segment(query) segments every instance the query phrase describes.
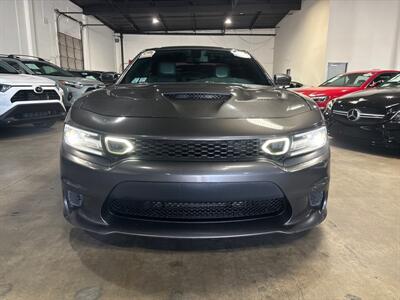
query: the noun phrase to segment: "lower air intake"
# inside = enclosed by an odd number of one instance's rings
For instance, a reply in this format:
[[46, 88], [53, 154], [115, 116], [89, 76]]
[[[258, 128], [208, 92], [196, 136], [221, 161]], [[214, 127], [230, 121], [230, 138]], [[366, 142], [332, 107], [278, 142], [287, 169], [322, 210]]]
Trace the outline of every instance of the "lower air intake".
[[109, 199], [106, 204], [108, 212], [116, 216], [140, 219], [192, 221], [222, 220], [237, 219], [256, 218], [270, 216], [276, 216], [285, 211], [286, 203], [284, 198], [275, 198], [273, 199], [237, 201], [205, 202], [185, 202], [163, 201], [132, 201], [128, 199]]

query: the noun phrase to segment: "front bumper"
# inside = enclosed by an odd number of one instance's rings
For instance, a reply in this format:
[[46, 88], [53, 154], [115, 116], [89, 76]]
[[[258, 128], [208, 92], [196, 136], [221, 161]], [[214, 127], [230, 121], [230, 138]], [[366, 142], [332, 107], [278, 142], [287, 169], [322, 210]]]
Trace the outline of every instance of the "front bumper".
[[327, 127], [329, 135], [335, 138], [344, 139], [349, 139], [357, 141], [364, 144], [368, 144], [376, 146], [381, 146], [389, 148], [400, 149], [400, 124], [396, 123], [388, 122], [383, 123], [373, 124], [350, 125], [340, 121], [336, 120], [327, 113], [325, 113], [325, 117], [327, 121]]
[[[213, 238], [258, 235], [272, 233], [293, 233], [310, 229], [323, 221], [326, 216], [326, 205], [329, 182], [329, 148], [325, 149], [312, 159], [316, 162], [311, 166], [303, 168], [296, 167], [284, 169], [268, 161], [244, 162], [172, 162], [125, 160], [113, 165], [104, 165], [91, 162], [83, 154], [63, 149], [61, 155], [61, 171], [64, 201], [64, 215], [69, 222], [86, 230], [102, 234], [122, 233], [131, 235], [176, 238]], [[110, 218], [105, 208], [108, 200], [116, 195], [131, 201], [155, 199], [160, 202], [172, 200], [191, 202], [211, 201], [225, 201], [232, 199], [238, 203], [251, 199], [266, 197], [284, 197], [287, 204], [286, 208], [281, 214], [274, 216], [219, 220], [176, 220], [115, 217]], [[311, 203], [311, 193], [318, 193], [324, 196], [317, 205]], [[74, 199], [72, 204], [70, 194]]]
[[20, 104], [16, 105], [6, 112], [0, 116], [0, 125], [15, 125], [40, 122], [52, 120], [60, 120], [64, 118], [66, 113], [64, 108], [62, 104], [58, 101], [51, 102], [46, 100], [46, 103], [28, 103]]

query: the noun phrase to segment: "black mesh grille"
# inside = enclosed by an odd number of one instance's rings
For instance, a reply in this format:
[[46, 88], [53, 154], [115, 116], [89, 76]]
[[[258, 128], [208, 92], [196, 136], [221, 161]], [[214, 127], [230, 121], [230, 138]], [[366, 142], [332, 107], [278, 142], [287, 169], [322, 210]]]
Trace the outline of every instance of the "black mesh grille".
[[258, 157], [260, 146], [260, 142], [258, 139], [205, 141], [183, 140], [162, 140], [144, 139], [135, 141], [135, 156], [143, 159], [154, 160], [184, 160], [188, 161], [205, 160], [220, 160], [224, 161], [249, 160], [254, 160]]
[[20, 90], [11, 98], [11, 102], [21, 101], [25, 101], [46, 100], [58, 100], [61, 98], [60, 97], [56, 91], [52, 90], [45, 90], [41, 93], [40, 94], [36, 93], [32, 90]]
[[128, 199], [109, 199], [106, 203], [109, 212], [114, 215], [131, 218], [139, 218], [163, 220], [197, 220], [195, 221], [238, 219], [272, 216], [276, 216], [282, 213], [285, 209], [285, 198], [277, 198], [275, 199], [239, 201], [207, 202], [184, 202], [162, 201], [132, 201]]
[[169, 99], [174, 100], [209, 100], [220, 101], [224, 101], [228, 100], [231, 96], [230, 94], [218, 93], [164, 93], [163, 95]]
[[12, 118], [20, 120], [26, 119], [30, 119], [46, 117], [63, 115], [65, 112], [61, 104], [55, 103], [50, 103], [46, 104], [40, 104], [20, 105], [18, 106], [10, 112], [7, 116], [7, 118]]

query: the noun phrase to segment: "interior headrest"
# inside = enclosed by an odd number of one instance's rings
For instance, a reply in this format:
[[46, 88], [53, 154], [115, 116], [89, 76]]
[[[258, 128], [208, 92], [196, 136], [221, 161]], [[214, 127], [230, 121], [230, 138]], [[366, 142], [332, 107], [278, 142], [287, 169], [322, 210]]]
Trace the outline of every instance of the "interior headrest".
[[159, 65], [159, 74], [164, 75], [175, 75], [176, 73], [176, 67], [175, 63], [167, 62], [161, 62]]
[[226, 66], [220, 66], [216, 67], [216, 77], [219, 78], [224, 78], [229, 77], [229, 71], [230, 71], [228, 67]]

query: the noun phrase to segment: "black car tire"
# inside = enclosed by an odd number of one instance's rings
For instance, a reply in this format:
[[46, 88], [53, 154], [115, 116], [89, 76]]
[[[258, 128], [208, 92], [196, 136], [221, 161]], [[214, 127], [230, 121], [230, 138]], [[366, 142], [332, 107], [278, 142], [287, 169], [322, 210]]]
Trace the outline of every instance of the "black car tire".
[[56, 122], [55, 120], [51, 120], [53, 121], [49, 121], [39, 122], [33, 123], [33, 126], [39, 128], [49, 128], [53, 126]]

